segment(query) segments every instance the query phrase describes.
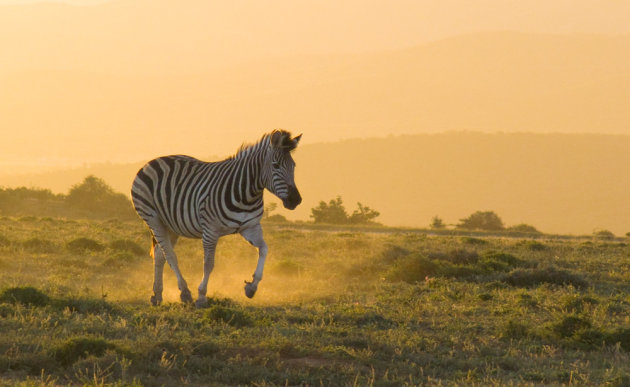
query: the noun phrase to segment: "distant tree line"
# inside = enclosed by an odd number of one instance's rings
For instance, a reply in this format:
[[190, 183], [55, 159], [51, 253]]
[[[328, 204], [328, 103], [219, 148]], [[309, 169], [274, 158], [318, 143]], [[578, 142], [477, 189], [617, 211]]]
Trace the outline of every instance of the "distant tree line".
[[381, 214], [379, 212], [359, 202], [357, 204], [357, 208], [350, 214], [346, 211], [341, 197], [337, 195], [337, 198], [330, 200], [327, 204], [325, 201], [321, 201], [317, 207], [311, 209], [311, 217], [314, 223], [341, 224], [378, 224], [373, 220]]
[[81, 182], [72, 186], [67, 194], [55, 194], [47, 189], [21, 187], [17, 188], [0, 188], [0, 216], [46, 216], [76, 218], [94, 218], [99, 219], [111, 218], [132, 219], [136, 217], [131, 201], [124, 194], [116, 192], [100, 178], [90, 175]]
[[[506, 227], [500, 217], [494, 211], [477, 211], [465, 218], [460, 219], [459, 223], [455, 225], [455, 229], [464, 230], [495, 231], [506, 231], [524, 233], [541, 233], [534, 226], [523, 224], [519, 224], [514, 226]], [[434, 216], [430, 224], [430, 228], [436, 230], [446, 229], [447, 226], [439, 216]]]

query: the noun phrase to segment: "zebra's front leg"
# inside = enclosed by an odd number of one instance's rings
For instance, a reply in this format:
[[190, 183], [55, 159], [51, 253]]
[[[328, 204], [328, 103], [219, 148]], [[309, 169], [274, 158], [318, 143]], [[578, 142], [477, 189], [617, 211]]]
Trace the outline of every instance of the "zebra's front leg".
[[152, 249], [152, 255], [154, 259], [154, 272], [153, 291], [153, 295], [150, 300], [152, 305], [157, 306], [162, 303], [163, 283], [163, 269], [166, 261], [163, 250], [154, 242]]
[[209, 277], [214, 267], [214, 263], [216, 246], [218, 238], [213, 235], [205, 235], [205, 233], [203, 237], [204, 257], [204, 272], [203, 277], [198, 289], [198, 298], [196, 302], [196, 307], [199, 308], [205, 307], [207, 304], [207, 299], [206, 297]]
[[263, 237], [262, 228], [259, 223], [257, 225], [251, 228], [241, 231], [241, 235], [249, 242], [259, 250], [259, 257], [255, 273], [254, 273], [252, 282], [245, 281], [245, 293], [248, 298], [252, 298], [255, 294], [257, 290], [259, 282], [262, 280], [263, 272], [268, 249]]

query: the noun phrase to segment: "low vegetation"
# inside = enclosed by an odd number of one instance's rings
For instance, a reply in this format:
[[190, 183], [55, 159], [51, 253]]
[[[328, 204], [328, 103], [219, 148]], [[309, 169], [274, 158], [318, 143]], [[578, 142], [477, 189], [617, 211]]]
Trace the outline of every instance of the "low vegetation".
[[[410, 232], [368, 232], [300, 229], [293, 225], [267, 223], [265, 230], [270, 252], [263, 281], [254, 300], [243, 295], [243, 279], [250, 279], [258, 257], [254, 248], [236, 236], [222, 239], [217, 250], [216, 268], [210, 279], [208, 308], [199, 310], [179, 302], [177, 285], [171, 270], [165, 269], [165, 304], [159, 307], [149, 307], [153, 269], [148, 252], [151, 238], [141, 222], [71, 220], [52, 218], [4, 218], [0, 218], [0, 385], [374, 385], [518, 385], [527, 384], [628, 385], [627, 366], [630, 359], [630, 246], [613, 240], [593, 238], [514, 237], [439, 235]], [[177, 247], [181, 269], [192, 287], [201, 279], [202, 250], [200, 241], [181, 239]]]

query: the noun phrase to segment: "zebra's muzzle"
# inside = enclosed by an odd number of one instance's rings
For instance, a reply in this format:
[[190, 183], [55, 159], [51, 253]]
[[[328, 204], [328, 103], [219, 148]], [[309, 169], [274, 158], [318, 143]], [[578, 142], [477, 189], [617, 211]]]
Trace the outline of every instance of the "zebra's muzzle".
[[302, 200], [301, 196], [299, 192], [295, 186], [289, 186], [289, 191], [287, 197], [283, 199], [282, 198], [284, 207], [290, 210], [294, 209], [300, 204]]

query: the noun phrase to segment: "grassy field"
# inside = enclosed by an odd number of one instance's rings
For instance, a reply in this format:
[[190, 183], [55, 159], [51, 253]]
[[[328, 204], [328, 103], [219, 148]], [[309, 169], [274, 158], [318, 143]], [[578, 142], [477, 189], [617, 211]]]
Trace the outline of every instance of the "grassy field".
[[[265, 225], [269, 254], [265, 276], [253, 301], [244, 297], [243, 280], [250, 280], [258, 258], [255, 249], [236, 235], [221, 239], [217, 252], [217, 264], [209, 285], [210, 306], [200, 310], [178, 302], [178, 289], [170, 269], [165, 270], [165, 305], [151, 308], [152, 261], [147, 253], [151, 237], [140, 222], [96, 222], [29, 217], [0, 219], [0, 385], [176, 385], [369, 385], [380, 386], [476, 384], [481, 385], [528, 384], [630, 385], [630, 245], [620, 241], [541, 237], [536, 239], [491, 236], [427, 235], [416, 232], [386, 232], [293, 229], [289, 226]], [[200, 241], [181, 240], [176, 249], [184, 276], [193, 290], [201, 279], [202, 253]]]

